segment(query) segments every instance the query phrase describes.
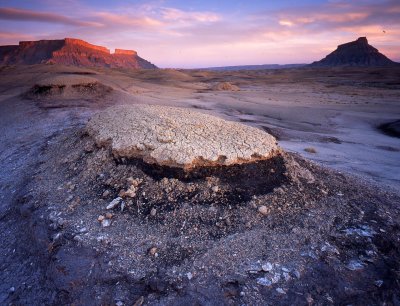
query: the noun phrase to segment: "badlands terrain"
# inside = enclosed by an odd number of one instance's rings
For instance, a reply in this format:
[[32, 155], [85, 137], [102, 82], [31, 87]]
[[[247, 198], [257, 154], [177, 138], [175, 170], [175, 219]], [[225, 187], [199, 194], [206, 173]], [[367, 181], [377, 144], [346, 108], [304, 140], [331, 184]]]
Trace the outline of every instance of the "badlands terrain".
[[[400, 69], [395, 67], [383, 68], [307, 68], [242, 71], [173, 70], [135, 70], [119, 68], [82, 68], [58, 65], [42, 64], [27, 66], [3, 66], [0, 71], [0, 236], [0, 304], [5, 305], [279, 305], [398, 305], [400, 301], [400, 226], [399, 222], [400, 152], [398, 125], [392, 123], [400, 119]], [[227, 152], [225, 158], [190, 159], [185, 146], [168, 151], [168, 159], [129, 146], [133, 143], [142, 144], [143, 139], [119, 137], [134, 127], [145, 140], [153, 124], [155, 113], [167, 120], [162, 122], [179, 130], [180, 120], [197, 128], [202, 125], [198, 118], [220, 125], [221, 129], [201, 128], [210, 135], [215, 135], [216, 147], [222, 146], [224, 137], [237, 130], [240, 143], [248, 134], [254, 152], [241, 152], [240, 162], [232, 165]], [[154, 146], [166, 151], [173, 136], [166, 127], [150, 137], [156, 140]], [[208, 138], [191, 149], [205, 156], [215, 143]], [[257, 146], [258, 141], [265, 141], [268, 152]], [[119, 111], [108, 116], [109, 106]], [[161, 105], [154, 108], [142, 105]], [[168, 117], [176, 119], [168, 124]]]

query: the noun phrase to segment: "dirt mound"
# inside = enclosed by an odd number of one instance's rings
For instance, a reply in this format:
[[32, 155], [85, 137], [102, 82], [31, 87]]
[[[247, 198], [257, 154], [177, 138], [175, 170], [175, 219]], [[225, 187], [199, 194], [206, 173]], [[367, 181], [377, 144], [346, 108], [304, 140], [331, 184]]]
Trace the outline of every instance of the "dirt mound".
[[181, 168], [190, 169], [200, 166], [214, 166], [238, 164], [269, 159], [278, 149], [275, 138], [264, 131], [235, 122], [231, 122], [190, 109], [150, 105], [123, 105], [110, 108], [93, 116], [87, 126], [88, 133], [93, 136], [99, 146], [109, 146], [116, 157], [139, 158], [148, 163]]
[[217, 84], [215, 84], [212, 88], [213, 90], [220, 91], [240, 91], [240, 88], [238, 86], [234, 85], [229, 82], [221, 82]]
[[[51, 108], [52, 107], [62, 107], [65, 103], [66, 100], [71, 101], [85, 101], [99, 99], [110, 93], [114, 89], [101, 83], [98, 80], [94, 78], [78, 74], [65, 74], [57, 76], [47, 78], [36, 83], [24, 96], [26, 98], [35, 100], [39, 102], [40, 106]], [[72, 106], [70, 102], [67, 106]]]
[[90, 304], [95, 296], [99, 304], [123, 304], [174, 305], [198, 304], [215, 305], [262, 305], [269, 303], [276, 305], [307, 304], [310, 299], [319, 305], [330, 301], [345, 305], [350, 301], [362, 304], [392, 299], [399, 286], [394, 282], [399, 266], [397, 241], [399, 212], [390, 207], [390, 203], [397, 203], [398, 199], [359, 184], [341, 174], [330, 172], [290, 154], [282, 153], [268, 160], [239, 165], [202, 168], [202, 175], [186, 178], [176, 177], [169, 167], [160, 167], [133, 160], [122, 162], [114, 158], [110, 150], [96, 147], [92, 138], [81, 132], [73, 132], [62, 135], [50, 142], [42, 157], [44, 161], [27, 187], [30, 193], [25, 196], [24, 207], [32, 207], [32, 219], [44, 223], [41, 227], [34, 221], [36, 231], [48, 231], [49, 241], [41, 242], [51, 256], [48, 268], [48, 280], [56, 287], [55, 304]]

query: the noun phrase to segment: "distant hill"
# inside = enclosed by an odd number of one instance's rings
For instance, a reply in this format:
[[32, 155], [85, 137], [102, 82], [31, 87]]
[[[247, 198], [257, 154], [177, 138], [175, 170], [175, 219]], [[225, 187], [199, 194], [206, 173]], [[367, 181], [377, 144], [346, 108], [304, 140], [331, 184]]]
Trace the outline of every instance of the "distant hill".
[[297, 68], [302, 67], [307, 65], [305, 64], [287, 64], [283, 65], [275, 64], [263, 64], [261, 65], [249, 65], [229, 66], [215, 67], [203, 68], [199, 69], [202, 70], [223, 71], [248, 70], [255, 70], [274, 69], [293, 68]]
[[368, 44], [368, 41], [366, 37], [360, 37], [355, 41], [343, 44], [338, 46], [337, 49], [328, 55], [323, 59], [319, 61], [314, 62], [308, 66], [311, 67], [324, 67], [347, 66], [391, 66], [400, 65], [397, 63], [392, 61], [384, 55], [380, 53], [377, 49], [372, 46]]
[[109, 49], [101, 46], [96, 46], [79, 39], [69, 38], [58, 40], [22, 41], [18, 45], [0, 46], [0, 65], [25, 65], [45, 63], [48, 64], [59, 64], [79, 66], [92, 67], [132, 68], [139, 69], [156, 69], [157, 67], [148, 61], [138, 56], [136, 51], [116, 49], [115, 53], [111, 54]]

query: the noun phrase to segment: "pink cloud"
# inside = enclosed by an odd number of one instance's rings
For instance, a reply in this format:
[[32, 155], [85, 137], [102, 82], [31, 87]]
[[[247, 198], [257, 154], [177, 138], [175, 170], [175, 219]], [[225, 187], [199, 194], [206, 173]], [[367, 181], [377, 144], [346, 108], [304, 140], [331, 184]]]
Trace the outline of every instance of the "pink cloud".
[[163, 19], [168, 20], [182, 22], [215, 22], [220, 20], [221, 19], [219, 15], [215, 13], [209, 12], [184, 11], [178, 9], [172, 8], [163, 8], [162, 11], [162, 15]]
[[127, 26], [144, 27], [142, 28], [151, 27], [158, 27], [163, 25], [162, 21], [146, 16], [140, 16], [119, 14], [104, 12], [98, 12], [93, 15], [99, 24], [106, 25], [114, 26], [119, 25]]
[[45, 22], [62, 24], [76, 26], [95, 26], [98, 24], [91, 22], [87, 22], [81, 21], [62, 15], [51, 13], [45, 13], [28, 10], [12, 8], [0, 8], [0, 19], [6, 20], [17, 21], [26, 21]]

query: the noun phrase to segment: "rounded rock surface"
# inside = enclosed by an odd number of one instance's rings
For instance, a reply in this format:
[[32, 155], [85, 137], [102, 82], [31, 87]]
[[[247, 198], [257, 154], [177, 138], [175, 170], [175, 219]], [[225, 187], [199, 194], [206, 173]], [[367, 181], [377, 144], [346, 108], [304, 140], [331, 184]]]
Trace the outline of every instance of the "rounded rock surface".
[[276, 154], [278, 149], [275, 138], [262, 130], [235, 122], [227, 121], [217, 117], [186, 108], [151, 105], [122, 105], [109, 108], [94, 115], [87, 125], [87, 133], [93, 137], [98, 146], [110, 146], [115, 157], [140, 158], [147, 163], [182, 168], [186, 170], [201, 166], [217, 166], [239, 164], [268, 159]]

